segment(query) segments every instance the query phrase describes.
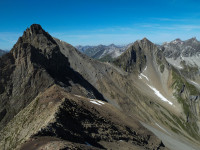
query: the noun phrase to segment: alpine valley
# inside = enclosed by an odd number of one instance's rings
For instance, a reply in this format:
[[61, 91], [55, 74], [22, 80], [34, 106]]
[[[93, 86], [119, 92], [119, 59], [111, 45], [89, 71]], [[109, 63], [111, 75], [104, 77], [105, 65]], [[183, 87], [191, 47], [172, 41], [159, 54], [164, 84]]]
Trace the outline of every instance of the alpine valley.
[[[126, 150], [200, 150], [200, 144], [200, 42], [195, 38], [184, 41], [178, 39], [161, 45], [157, 45], [145, 38], [134, 42], [126, 46], [117, 46], [113, 44], [108, 46], [87, 46], [86, 48], [79, 46], [76, 48], [69, 44], [53, 37], [48, 33], [38, 24], [33, 24], [27, 29], [23, 33], [9, 53], [4, 54], [0, 59], [0, 150], [62, 150], [66, 149], [95, 150], [103, 149]], [[98, 59], [105, 58], [100, 61]]]

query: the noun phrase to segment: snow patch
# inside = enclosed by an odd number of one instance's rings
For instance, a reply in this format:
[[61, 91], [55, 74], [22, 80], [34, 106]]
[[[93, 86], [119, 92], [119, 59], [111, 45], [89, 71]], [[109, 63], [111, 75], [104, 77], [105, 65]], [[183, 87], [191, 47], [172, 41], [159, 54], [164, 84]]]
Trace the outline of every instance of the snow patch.
[[98, 100], [92, 99], [90, 99], [90, 102], [94, 104], [102, 106], [102, 105], [106, 103], [103, 102]]
[[[141, 72], [138, 76], [139, 79], [142, 79], [142, 77], [147, 78], [145, 79], [149, 81], [148, 77], [142, 73]], [[143, 71], [143, 72], [147, 70], [147, 65], [144, 70]]]
[[114, 54], [113, 58], [114, 57], [115, 58], [121, 55], [123, 53], [119, 51], [115, 51]]
[[[105, 104], [105, 103], [99, 100], [94, 99], [90, 99], [90, 102], [94, 104], [98, 105], [102, 106], [101, 105]], [[82, 96], [78, 95], [74, 95], [77, 97], [82, 98]]]
[[83, 96], [77, 95], [74, 96], [78, 97], [82, 97]]
[[139, 75], [138, 78], [141, 79], [142, 79], [141, 75]]
[[97, 102], [95, 101], [90, 101], [91, 103], [96, 104], [101, 106], [102, 105]]
[[147, 78], [145, 79], [149, 81], [148, 77], [142, 73], [141, 72], [138, 76], [139, 79], [142, 79], [142, 77]]
[[173, 63], [173, 66], [179, 69], [183, 69], [184, 68], [180, 65]]
[[147, 65], [144, 70], [145, 72], [147, 68]]
[[174, 66], [180, 69], [183, 69], [183, 67], [181, 66]]
[[98, 101], [98, 103], [102, 104], [106, 104], [104, 102], [100, 101]]
[[160, 99], [164, 101], [170, 103], [168, 104], [173, 105], [173, 103], [171, 102], [163, 96], [160, 92], [161, 91], [159, 91], [155, 88], [151, 86], [148, 84], [147, 84], [154, 92]]
[[140, 75], [146, 78], [146, 80], [150, 81], [149, 80], [147, 76], [146, 76], [142, 73]]

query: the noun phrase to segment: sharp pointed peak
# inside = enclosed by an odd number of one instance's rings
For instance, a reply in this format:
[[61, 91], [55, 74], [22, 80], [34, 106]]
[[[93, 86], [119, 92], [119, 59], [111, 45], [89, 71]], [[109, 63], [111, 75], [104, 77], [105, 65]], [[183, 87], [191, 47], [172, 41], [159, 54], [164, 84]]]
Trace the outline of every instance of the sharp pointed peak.
[[150, 40], [145, 37], [140, 41], [143, 42], [148, 43], [152, 43], [153, 44]]
[[136, 44], [143, 45], [146, 44], [144, 45], [148, 44], [146, 45], [151, 44], [155, 44], [153, 43], [148, 39], [145, 37], [141, 40], [138, 40], [134, 42], [131, 46], [134, 46]]
[[46, 32], [42, 27], [40, 24], [33, 24], [23, 32], [25, 33], [23, 34], [29, 34], [30, 32], [31, 36], [33, 34], [37, 34], [35, 35], [40, 34], [46, 34]]
[[53, 43], [55, 43], [55, 42], [49, 33], [44, 30], [40, 24], [32, 24], [30, 27], [25, 30], [23, 35], [22, 37], [25, 41], [28, 40], [30, 42], [32, 42], [33, 39], [38, 37], [38, 35], [39, 35], [41, 39], [41, 36], [45, 37]]
[[141, 41], [149, 41], [145, 36]]
[[32, 24], [31, 26], [24, 31], [23, 35], [19, 38], [17, 42], [12, 49], [11, 52], [14, 52], [20, 49], [20, 46], [23, 50], [27, 50], [23, 47], [26, 46], [31, 46], [41, 50], [45, 50], [48, 47], [52, 47], [56, 45], [56, 43], [52, 36], [41, 27], [41, 25], [37, 24]]
[[29, 27], [32, 29], [42, 29], [41, 25], [39, 24], [33, 24]]

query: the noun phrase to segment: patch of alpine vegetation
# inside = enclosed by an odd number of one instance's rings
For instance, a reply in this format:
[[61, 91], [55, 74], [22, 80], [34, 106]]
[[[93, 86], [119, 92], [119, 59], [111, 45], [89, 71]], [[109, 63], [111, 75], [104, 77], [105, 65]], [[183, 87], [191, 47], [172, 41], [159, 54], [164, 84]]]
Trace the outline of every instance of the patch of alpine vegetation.
[[193, 85], [187, 82], [179, 73], [179, 72], [173, 69], [172, 70], [172, 79], [173, 81], [171, 86], [174, 90], [174, 95], [182, 106], [186, 117], [185, 119], [176, 117], [177, 116], [173, 115], [180, 127], [193, 137], [197, 139], [199, 138], [199, 128], [197, 124], [197, 122], [200, 118], [199, 117], [200, 112], [199, 110], [200, 98], [199, 100], [200, 94], [200, 93], [198, 89]]
[[114, 58], [113, 58], [109, 55], [107, 55], [99, 59], [99, 61], [106, 62], [113, 62]]
[[185, 61], [182, 61], [181, 64], [183, 67], [183, 69], [180, 69], [181, 74], [187, 78], [194, 80], [195, 79], [195, 75], [199, 75], [198, 74], [200, 75], [200, 73], [199, 69], [197, 65], [187, 65]]

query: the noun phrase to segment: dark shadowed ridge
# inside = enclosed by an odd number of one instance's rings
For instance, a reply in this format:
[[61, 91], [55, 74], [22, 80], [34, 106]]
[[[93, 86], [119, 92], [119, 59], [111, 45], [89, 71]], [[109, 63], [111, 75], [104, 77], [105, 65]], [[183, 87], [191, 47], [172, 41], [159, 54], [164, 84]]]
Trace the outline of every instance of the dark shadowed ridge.
[[19, 38], [17, 42], [9, 53], [0, 58], [0, 74], [1, 78], [0, 83], [0, 129], [21, 110], [29, 104], [38, 94], [38, 93], [43, 91], [52, 85], [57, 84], [61, 85], [67, 89], [75, 84], [78, 84], [88, 91], [88, 97], [100, 99], [104, 100], [103, 96], [88, 82], [78, 73], [74, 71], [71, 67], [67, 57], [64, 56], [60, 51], [59, 47], [54, 40], [48, 33], [43, 30], [41, 26], [37, 24], [34, 24], [24, 32], [23, 36]]

